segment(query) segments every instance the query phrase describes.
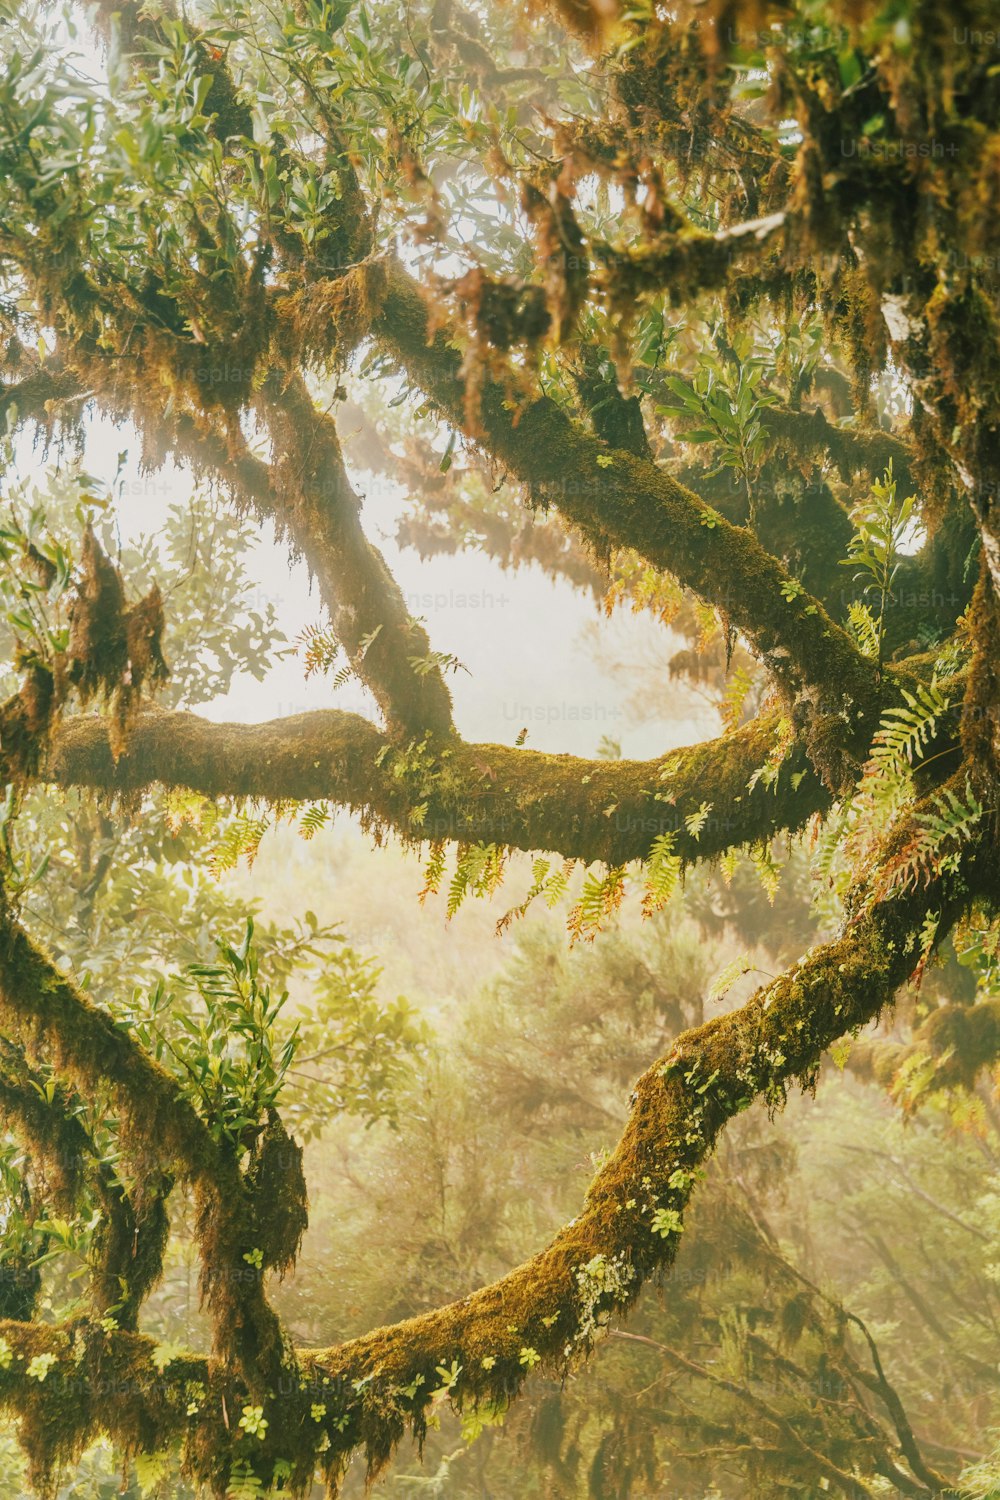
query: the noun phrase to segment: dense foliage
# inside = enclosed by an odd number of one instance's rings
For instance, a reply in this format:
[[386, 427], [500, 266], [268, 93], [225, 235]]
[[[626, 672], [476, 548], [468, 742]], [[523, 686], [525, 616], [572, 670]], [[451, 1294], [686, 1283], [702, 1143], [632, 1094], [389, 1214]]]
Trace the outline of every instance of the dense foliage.
[[[635, 5], [569, 0], [536, 7], [312, 0], [9, 5], [0, 0], [0, 413], [6, 423], [0, 561], [6, 683], [0, 711], [0, 1110], [4, 1125], [0, 1395], [40, 1494], [85, 1453], [99, 1487], [113, 1451], [146, 1494], [191, 1484], [219, 1497], [339, 1490], [357, 1450], [374, 1479], [408, 1432], [431, 1446], [440, 1494], [475, 1493], [477, 1452], [531, 1493], [880, 1494], [991, 1494], [996, 1355], [996, 1107], [1000, 773], [1000, 300], [995, 271], [1000, 85], [989, 7], [971, 0], [950, 17], [926, 3]], [[531, 562], [604, 603], [651, 614], [684, 642], [643, 690], [696, 683], [719, 710], [719, 736], [645, 761], [541, 753], [526, 726], [506, 743], [473, 744], [460, 733], [451, 691], [464, 662], [434, 641], [389, 570], [353, 474], [398, 493], [395, 540], [424, 554], [477, 549], [510, 568]], [[473, 897], [498, 898], [516, 955], [447, 1041], [308, 900], [287, 926], [217, 881], [291, 826], [316, 849], [340, 808], [423, 861], [423, 894], [455, 917]], [[122, 541], [127, 451], [110, 477], [90, 475], [79, 454], [99, 420], [117, 423], [147, 473], [178, 466], [195, 487], [145, 538]], [[356, 684], [369, 704], [232, 724], [211, 711], [241, 673], [265, 679], [284, 648], [337, 694]], [[296, 1265], [308, 1219], [304, 1145], [345, 1141], [367, 1174], [324, 1183], [329, 1269], [346, 1307], [319, 1317]], [[253, 540], [265, 524], [314, 578], [324, 616], [293, 644], [252, 589]], [[829, 1050], [850, 1075], [828, 1103], [794, 1105], [795, 1131], [772, 1124], [796, 1084], [810, 1094]], [[398, 1229], [414, 1260], [402, 1285], [371, 1252], [373, 1222]], [[820, 1179], [846, 1231], [843, 1250], [813, 1247]], [[582, 1210], [562, 1179], [581, 1151], [596, 1153]], [[178, 1319], [173, 1293], [195, 1260], [200, 1312]], [[920, 1333], [895, 1327], [888, 1283], [905, 1290]], [[876, 1202], [888, 1165], [908, 1190], [904, 1207]], [[614, 1348], [586, 1378], [578, 1372], [611, 1322]], [[509, 1414], [521, 1459], [486, 1434]], [[619, 1325], [652, 1279], [664, 1300]], [[32, 441], [50, 455], [45, 482], [28, 477]], [[947, 1371], [940, 1408], [925, 1388]]]

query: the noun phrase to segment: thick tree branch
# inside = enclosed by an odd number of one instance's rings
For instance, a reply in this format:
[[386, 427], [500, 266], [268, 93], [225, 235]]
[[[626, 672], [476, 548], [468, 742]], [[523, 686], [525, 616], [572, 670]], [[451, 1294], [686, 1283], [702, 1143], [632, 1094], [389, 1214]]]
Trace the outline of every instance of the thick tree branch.
[[373, 332], [452, 422], [479, 437], [538, 497], [553, 503], [598, 546], [633, 547], [655, 566], [670, 573], [724, 613], [790, 694], [808, 701], [811, 712], [828, 720], [842, 716], [839, 754], [827, 754], [823, 770], [837, 787], [846, 785], [878, 721], [880, 696], [874, 665], [858, 652], [847, 635], [752, 536], [733, 526], [651, 462], [621, 450], [610, 452], [595, 438], [578, 429], [552, 400], [484, 377], [476, 411], [478, 430], [472, 424], [461, 358], [447, 332], [431, 334], [428, 309], [417, 283], [396, 263], [387, 268], [385, 301], [374, 323]]
[[854, 1075], [892, 1089], [904, 1064], [925, 1061], [931, 1072], [922, 1082], [922, 1088], [929, 1091], [957, 1087], [972, 1089], [980, 1072], [993, 1066], [1000, 1057], [1000, 998], [987, 996], [970, 1005], [947, 1003], [938, 1006], [914, 1031], [908, 1042], [895, 1042], [885, 1039], [859, 1039], [853, 1043], [847, 1064]]
[[[482, 1402], [505, 1404], [517, 1394], [535, 1363], [560, 1372], [591, 1346], [601, 1321], [632, 1306], [644, 1282], [673, 1261], [696, 1168], [710, 1154], [725, 1123], [758, 1097], [777, 1105], [793, 1080], [813, 1081], [823, 1051], [837, 1037], [876, 1018], [911, 972], [916, 957], [906, 940], [932, 909], [947, 927], [976, 890], [997, 877], [995, 852], [970, 847], [961, 869], [872, 904], [865, 889], [856, 891], [854, 915], [841, 936], [756, 993], [743, 1007], [689, 1032], [637, 1082], [629, 1121], [620, 1143], [591, 1185], [583, 1209], [542, 1252], [492, 1285], [445, 1306], [330, 1349], [299, 1353], [300, 1382], [270, 1390], [263, 1403], [269, 1426], [255, 1463], [294, 1453], [302, 1477], [318, 1462], [336, 1479], [353, 1449], [364, 1446], [372, 1473], [385, 1464], [409, 1423], [422, 1435], [441, 1367], [456, 1370], [447, 1395], [462, 1408]], [[6, 1324], [1, 1331], [22, 1359], [43, 1349], [81, 1383], [111, 1368], [128, 1377], [133, 1447], [137, 1429], [150, 1447], [181, 1437], [186, 1443], [188, 1464], [205, 1479], [210, 1459], [213, 1488], [220, 1496], [226, 1489], [225, 1432], [239, 1389], [224, 1369], [182, 1359], [157, 1372], [149, 1343], [121, 1333], [99, 1342], [91, 1334]], [[35, 1423], [66, 1408], [61, 1381], [33, 1384], [15, 1362], [0, 1372], [0, 1401]], [[77, 1399], [69, 1432], [76, 1447], [102, 1429], [114, 1436], [123, 1424], [109, 1404]], [[882, 852], [894, 859], [913, 831], [907, 821]], [[193, 1377], [205, 1385], [193, 1412], [184, 1403]], [[310, 1434], [305, 1404], [319, 1399], [322, 1407]], [[75, 1358], [70, 1339], [82, 1341]]]
[[858, 471], [879, 478], [891, 464], [895, 478], [904, 494], [911, 481], [913, 454], [905, 440], [894, 433], [876, 428], [841, 427], [830, 422], [820, 406], [806, 412], [779, 405], [762, 405], [759, 413], [762, 426], [780, 445], [799, 455], [808, 456], [826, 453], [845, 480]]
[[[190, 463], [196, 472], [222, 482], [238, 503], [273, 521], [280, 534], [287, 535], [315, 574], [335, 631], [360, 679], [370, 688], [392, 730], [413, 733], [448, 733], [452, 724], [450, 696], [424, 628], [408, 614], [405, 601], [378, 548], [367, 538], [359, 517], [361, 503], [347, 475], [333, 418], [317, 410], [301, 377], [272, 374], [256, 402], [273, 442], [274, 458], [270, 465], [252, 453], [240, 434], [224, 433], [207, 417], [181, 412], [152, 425], [148, 412], [135, 414], [157, 446], [146, 458], [164, 458], [169, 451]], [[58, 360], [41, 361], [29, 380], [31, 402], [16, 405], [17, 422], [33, 421], [40, 425], [50, 421], [49, 403], [86, 395], [86, 383]]]
[[336, 633], [359, 677], [370, 687], [391, 729], [413, 733], [447, 733], [451, 727], [451, 699], [439, 666], [434, 663], [426, 631], [407, 611], [405, 600], [380, 551], [368, 539], [360, 523], [360, 501], [348, 478], [333, 417], [317, 410], [301, 376], [282, 377], [277, 371], [264, 386], [257, 403], [270, 435], [275, 455], [271, 469], [272, 515], [280, 529], [286, 529], [315, 572]]
[[747, 221], [711, 233], [694, 229], [675, 213], [671, 216], [681, 221], [682, 227], [650, 234], [637, 249], [601, 243], [592, 244], [594, 256], [603, 269], [608, 294], [619, 311], [632, 310], [638, 296], [665, 293], [671, 305], [688, 303], [702, 293], [722, 289], [730, 275], [748, 257], [755, 258], [770, 250], [778, 230], [791, 230], [782, 211]]
[[98, 1318], [113, 1309], [119, 1327], [134, 1329], [141, 1304], [160, 1277], [167, 1232], [164, 1198], [171, 1181], [155, 1171], [145, 1172], [137, 1179], [136, 1192], [130, 1196], [111, 1165], [105, 1161], [80, 1118], [81, 1101], [59, 1084], [53, 1092], [46, 1087], [47, 1079], [29, 1066], [22, 1051], [5, 1041], [0, 1048], [0, 1116], [29, 1152], [33, 1170], [41, 1177], [46, 1195], [62, 1213], [70, 1216], [81, 1207], [88, 1188], [102, 1218], [95, 1231], [91, 1260], [91, 1298]]
[[[799, 827], [829, 804], [829, 796], [797, 747], [781, 766], [779, 795], [759, 781], [751, 792], [747, 784], [773, 753], [778, 729], [778, 715], [763, 716], [734, 733], [649, 761], [594, 761], [493, 744], [431, 743], [415, 765], [366, 719], [334, 709], [252, 725], [211, 723], [192, 714], [148, 711], [136, 718], [125, 751], [114, 760], [104, 720], [84, 715], [65, 720], [56, 733], [44, 777], [58, 783], [129, 793], [160, 783], [190, 788], [209, 797], [327, 800], [359, 813], [368, 823], [393, 829], [408, 840], [480, 842], [617, 865], [645, 857], [658, 834], [673, 833], [676, 851], [689, 863]], [[697, 837], [688, 832], [684, 822], [707, 802], [711, 808]]]
[[243, 1255], [255, 1246], [252, 1206], [235, 1158], [219, 1146], [191, 1105], [180, 1097], [176, 1081], [130, 1037], [126, 1029], [87, 999], [29, 938], [9, 910], [0, 911], [0, 1015], [29, 1051], [41, 1055], [85, 1097], [95, 1098], [108, 1089], [119, 1115], [119, 1136], [126, 1154], [168, 1168], [176, 1165], [193, 1189], [202, 1257], [202, 1290], [213, 1316], [217, 1352], [232, 1361], [250, 1383], [277, 1378], [283, 1356], [279, 1324], [265, 1297], [261, 1277], [247, 1275]]

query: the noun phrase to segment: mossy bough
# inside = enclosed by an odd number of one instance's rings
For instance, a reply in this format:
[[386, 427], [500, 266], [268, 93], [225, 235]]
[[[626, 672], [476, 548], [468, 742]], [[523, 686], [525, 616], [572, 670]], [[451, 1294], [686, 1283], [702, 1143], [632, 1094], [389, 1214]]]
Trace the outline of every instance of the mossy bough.
[[[636, 1083], [628, 1125], [614, 1153], [591, 1184], [582, 1210], [540, 1254], [493, 1284], [449, 1305], [329, 1349], [300, 1352], [279, 1377], [250, 1390], [229, 1365], [186, 1358], [159, 1363], [152, 1342], [127, 1333], [0, 1324], [0, 1403], [18, 1415], [39, 1483], [48, 1483], [52, 1464], [72, 1456], [101, 1430], [129, 1452], [181, 1443], [188, 1472], [221, 1496], [247, 1449], [229, 1414], [242, 1409], [257, 1431], [252, 1470], [267, 1480], [279, 1459], [289, 1465], [291, 1490], [303, 1493], [317, 1464], [335, 1494], [349, 1455], [361, 1446], [374, 1476], [387, 1461], [409, 1425], [420, 1440], [435, 1392], [460, 1408], [509, 1403], [536, 1365], [561, 1373], [591, 1348], [601, 1323], [628, 1310], [649, 1278], [665, 1272], [674, 1258], [698, 1167], [707, 1158], [726, 1122], [757, 1099], [779, 1108], [793, 1080], [812, 1088], [824, 1048], [877, 1017], [921, 959], [912, 936], [933, 909], [942, 933], [972, 899], [997, 879], [997, 853], [985, 844], [969, 847], [959, 869], [877, 902], [866, 884], [855, 889], [844, 934], [756, 993], [743, 1007], [686, 1033]], [[103, 1380], [110, 1371], [124, 1382], [122, 1402], [66, 1398], [66, 1383]], [[892, 836], [879, 859], [891, 861], [913, 833], [908, 820]]]

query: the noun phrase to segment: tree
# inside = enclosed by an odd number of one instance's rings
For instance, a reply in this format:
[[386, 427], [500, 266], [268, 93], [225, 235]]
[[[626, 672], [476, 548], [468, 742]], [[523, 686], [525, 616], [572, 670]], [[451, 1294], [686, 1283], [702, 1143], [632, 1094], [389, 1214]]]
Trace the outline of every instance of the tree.
[[[70, 56], [83, 15], [3, 5], [3, 408], [10, 428], [69, 443], [93, 410], [137, 427], [146, 464], [185, 463], [241, 518], [269, 519], [315, 575], [330, 622], [307, 642], [310, 666], [353, 673], [372, 694], [379, 722], [335, 710], [253, 726], [223, 725], [151, 699], [167, 675], [164, 592], [155, 581], [131, 601], [85, 482], [76, 543], [17, 513], [2, 535], [18, 683], [0, 713], [8, 808], [0, 974], [5, 1112], [34, 1162], [30, 1191], [97, 1205], [90, 1313], [55, 1327], [32, 1317], [30, 1277], [0, 1345], [0, 1399], [18, 1414], [36, 1485], [97, 1430], [133, 1454], [183, 1443], [187, 1471], [219, 1494], [306, 1487], [319, 1463], [332, 1489], [358, 1446], [375, 1474], [441, 1391], [464, 1411], [505, 1408], [536, 1368], [565, 1369], [676, 1255], [688, 1198], [725, 1125], [758, 1098], [778, 1108], [792, 1083], [813, 1084], [824, 1049], [878, 1016], [954, 930], [987, 974], [996, 967], [1000, 555], [995, 218], [997, 76], [987, 7], [972, 4], [959, 27], [928, 6], [632, 7], [564, 0], [526, 19], [513, 8], [486, 15], [445, 1], [407, 11], [318, 0], [172, 8], [101, 2], [99, 82]], [[427, 888], [439, 888], [454, 844], [448, 903], [497, 888], [513, 850], [537, 854], [531, 900], [558, 900], [575, 865], [586, 871], [568, 923], [575, 938], [592, 937], [634, 883], [649, 915], [664, 906], [687, 867], [747, 852], [768, 884], [775, 836], [816, 829], [840, 926], [740, 1006], [681, 1033], [636, 1083], [628, 1125], [577, 1214], [543, 1252], [473, 1295], [326, 1350], [293, 1350], [268, 1294], [267, 1274], [292, 1264], [306, 1220], [300, 1151], [279, 1112], [295, 1038], [275, 1047], [277, 1009], [251, 935], [188, 969], [185, 992], [215, 1030], [241, 1040], [202, 1071], [165, 1034], [93, 1000], [34, 934], [23, 898], [44, 875], [16, 850], [21, 808], [44, 785], [95, 790], [132, 813], [150, 791], [299, 807], [308, 832], [335, 806], [353, 809], [372, 832], [427, 848]], [[405, 524], [422, 546], [475, 538], [492, 551], [535, 556], [578, 583], [717, 631], [716, 675], [734, 661], [721, 737], [647, 762], [545, 755], [520, 744], [466, 744], [453, 724], [448, 655], [434, 649], [364, 528], [333, 415], [348, 372], [397, 381], [396, 403], [419, 407], [408, 444], [372, 403], [365, 459], [420, 487]], [[192, 1192], [212, 1356], [165, 1352], [136, 1330], [140, 1306], [159, 1276], [174, 1182]], [[995, 998], [929, 1018], [920, 1053], [970, 1079], [998, 1054]], [[252, 851], [265, 819], [244, 815], [230, 843]], [[526, 529], [502, 479], [539, 518]], [[389, 1051], [419, 1046], [400, 1019]]]

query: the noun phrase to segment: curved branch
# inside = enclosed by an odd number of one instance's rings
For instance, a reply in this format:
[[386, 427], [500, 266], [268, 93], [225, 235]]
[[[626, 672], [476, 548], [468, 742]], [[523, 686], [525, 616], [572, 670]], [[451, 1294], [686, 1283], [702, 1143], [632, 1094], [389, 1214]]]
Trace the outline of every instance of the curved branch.
[[760, 408], [760, 423], [769, 435], [798, 454], [809, 455], [825, 451], [845, 480], [858, 470], [879, 478], [891, 464], [895, 478], [904, 491], [909, 484], [914, 455], [906, 441], [895, 433], [881, 429], [861, 429], [836, 425], [830, 422], [821, 407], [805, 411], [777, 405], [765, 405]]
[[752, 257], [767, 251], [778, 230], [791, 227], [783, 211], [720, 229], [713, 233], [698, 230], [685, 223], [677, 210], [671, 210], [672, 217], [684, 227], [649, 235], [638, 249], [598, 242], [591, 245], [596, 261], [602, 266], [611, 302], [622, 311], [634, 308], [637, 296], [665, 293], [671, 305], [684, 304], [702, 293], [723, 288], [730, 274], [748, 254]]
[[265, 385], [257, 403], [270, 434], [275, 456], [270, 472], [271, 505], [267, 508], [280, 529], [286, 529], [315, 572], [336, 633], [359, 677], [371, 688], [390, 728], [417, 733], [445, 733], [452, 727], [451, 699], [439, 667], [434, 663], [426, 631], [407, 611], [403, 594], [378, 549], [365, 535], [359, 516], [361, 501], [349, 482], [333, 417], [316, 409], [301, 374], [283, 378], [276, 372]]
[[[579, 429], [551, 399], [484, 377], [479, 393], [476, 430], [470, 420], [467, 385], [453, 335], [444, 330], [431, 335], [428, 309], [417, 283], [395, 262], [386, 269], [386, 296], [373, 324], [374, 334], [451, 421], [478, 438], [543, 500], [554, 503], [598, 547], [631, 547], [722, 611], [793, 697], [807, 699], [814, 713], [845, 716], [845, 750], [859, 758], [877, 721], [880, 698], [876, 670], [826, 612], [751, 535], [734, 526], [652, 462], [622, 450], [611, 452], [597, 439]], [[843, 769], [824, 766], [834, 784], [844, 784]]]
[[[319, 711], [258, 724], [215, 724], [192, 714], [149, 710], [136, 717], [126, 748], [115, 761], [104, 720], [82, 715], [65, 720], [55, 734], [44, 777], [64, 786], [81, 785], [112, 792], [132, 793], [156, 783], [190, 788], [205, 795], [301, 801], [326, 800], [353, 810], [374, 826], [391, 828], [408, 840], [480, 842], [616, 865], [645, 857], [659, 834], [672, 833], [675, 851], [688, 863], [800, 826], [829, 805], [829, 796], [797, 746], [782, 765], [780, 796], [759, 782], [749, 791], [748, 782], [770, 757], [778, 736], [778, 715], [769, 713], [729, 735], [647, 761], [594, 761], [494, 744], [468, 744], [456, 739], [428, 743], [416, 766], [367, 720], [339, 710]], [[688, 831], [685, 820], [707, 804], [712, 804], [697, 836]]]
[[38, 948], [7, 909], [0, 910], [0, 1015], [30, 1052], [39, 1051], [87, 1098], [109, 1089], [120, 1116], [120, 1138], [129, 1153], [166, 1166], [177, 1164], [193, 1188], [202, 1256], [202, 1290], [213, 1316], [217, 1351], [239, 1369], [251, 1384], [276, 1377], [283, 1359], [280, 1326], [265, 1297], [261, 1278], [243, 1275], [243, 1255], [255, 1247], [252, 1207], [235, 1159], [222, 1150], [190, 1103], [179, 1096], [176, 1081], [128, 1035], [128, 1030], [86, 998]]
[[980, 1071], [993, 1066], [1000, 1057], [1000, 998], [988, 996], [971, 1005], [940, 1004], [914, 1032], [909, 1042], [895, 1042], [883, 1039], [860, 1039], [854, 1043], [848, 1056], [847, 1065], [855, 1076], [892, 1089], [904, 1065], [926, 1063], [930, 1075], [920, 1080], [921, 1091], [962, 1087], [972, 1090]]
[[0, 1116], [23, 1143], [43, 1177], [46, 1193], [61, 1211], [71, 1215], [79, 1205], [85, 1183], [99, 1207], [102, 1223], [96, 1228], [91, 1259], [91, 1296], [98, 1317], [113, 1309], [119, 1326], [134, 1329], [139, 1308], [161, 1275], [168, 1225], [163, 1201], [171, 1183], [160, 1174], [144, 1174], [134, 1201], [102, 1155], [78, 1116], [79, 1100], [60, 1085], [52, 1092], [46, 1089], [46, 1078], [32, 1069], [20, 1049], [5, 1041], [0, 1044]]
[[[561, 1372], [592, 1345], [600, 1322], [634, 1303], [644, 1282], [673, 1262], [697, 1166], [707, 1158], [727, 1121], [759, 1097], [776, 1107], [793, 1079], [812, 1084], [823, 1050], [839, 1036], [876, 1018], [911, 972], [916, 956], [906, 941], [932, 908], [949, 926], [975, 889], [996, 880], [996, 855], [967, 849], [962, 870], [872, 904], [859, 890], [855, 915], [842, 935], [757, 992], [743, 1007], [686, 1033], [636, 1084], [630, 1117], [621, 1141], [588, 1190], [583, 1210], [537, 1255], [496, 1282], [451, 1304], [325, 1350], [299, 1351], [300, 1380], [282, 1393], [272, 1388], [263, 1402], [269, 1428], [258, 1458], [262, 1466], [292, 1452], [300, 1475], [320, 1461], [335, 1482], [354, 1448], [365, 1447], [371, 1474], [384, 1465], [409, 1424], [421, 1437], [441, 1366], [455, 1372], [445, 1389], [455, 1405], [508, 1404], [537, 1363]], [[83, 1342], [76, 1358], [65, 1331], [5, 1324], [1, 1331], [21, 1357], [43, 1348], [71, 1371], [114, 1368], [128, 1372], [132, 1419], [148, 1443], [184, 1438], [189, 1465], [222, 1495], [228, 1478], [224, 1414], [239, 1395], [225, 1369], [184, 1359], [157, 1372], [150, 1343], [119, 1333], [98, 1344], [86, 1329], [73, 1332]], [[0, 1370], [0, 1400], [12, 1410], [44, 1413], [50, 1392], [15, 1369]], [[80, 1402], [74, 1410], [76, 1444], [120, 1420], [107, 1404]], [[206, 1388], [193, 1413], [183, 1401], [196, 1368]], [[913, 832], [907, 821], [882, 853], [891, 860]], [[54, 1380], [50, 1398], [58, 1410], [60, 1385]]]

